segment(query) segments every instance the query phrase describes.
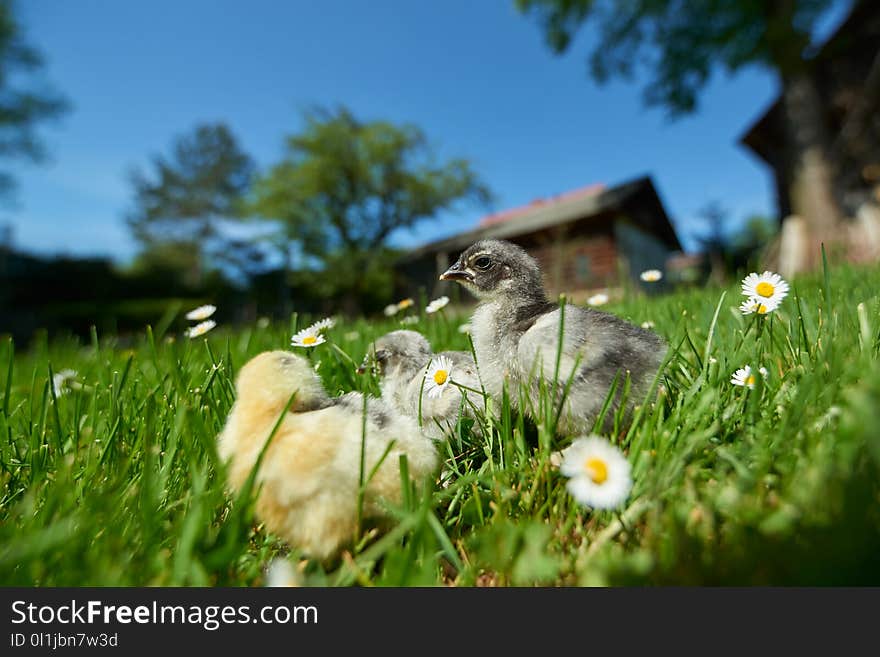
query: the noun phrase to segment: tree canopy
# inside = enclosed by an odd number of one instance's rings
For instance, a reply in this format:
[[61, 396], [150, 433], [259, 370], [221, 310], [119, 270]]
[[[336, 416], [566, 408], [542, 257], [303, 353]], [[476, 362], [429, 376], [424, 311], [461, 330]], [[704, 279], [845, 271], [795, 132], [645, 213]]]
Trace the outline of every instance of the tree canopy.
[[331, 251], [368, 252], [383, 246], [395, 229], [410, 228], [465, 199], [488, 201], [489, 193], [465, 159], [437, 163], [424, 133], [413, 124], [396, 125], [386, 121], [359, 121], [346, 107], [335, 110], [317, 109], [305, 113], [305, 130], [287, 138], [285, 158], [255, 182], [252, 209], [263, 218], [281, 221], [290, 238], [300, 242], [305, 252], [322, 257]]
[[249, 188], [255, 169], [253, 161], [240, 147], [234, 135], [224, 123], [197, 125], [192, 132], [175, 138], [169, 157], [158, 155], [153, 158], [150, 175], [137, 168], [131, 176], [134, 193], [134, 206], [127, 218], [127, 223], [145, 251], [159, 253], [189, 260], [188, 265], [196, 279], [201, 275], [202, 259], [205, 254], [224, 245], [218, 222], [225, 219], [238, 219], [241, 214], [243, 198]]
[[718, 68], [732, 72], [751, 64], [763, 65], [784, 75], [796, 73], [803, 65], [815, 23], [832, 4], [832, 0], [629, 0], [622, 2], [611, 0], [515, 0], [520, 10], [536, 15], [543, 26], [548, 44], [558, 54], [568, 49], [575, 35], [585, 21], [595, 19], [598, 39], [589, 56], [589, 69], [595, 80], [604, 82], [615, 76], [631, 78], [638, 68], [651, 72], [645, 89], [645, 99], [648, 104], [666, 106], [673, 116], [696, 110], [699, 92]]
[[[36, 132], [37, 123], [59, 117], [68, 109], [68, 103], [62, 96], [34, 77], [45, 65], [39, 51], [25, 41], [22, 29], [14, 16], [14, 3], [10, 0], [0, 0], [0, 159], [23, 158], [38, 162], [45, 156], [45, 149]], [[10, 172], [0, 170], [0, 194], [9, 193], [14, 185], [14, 178]]]

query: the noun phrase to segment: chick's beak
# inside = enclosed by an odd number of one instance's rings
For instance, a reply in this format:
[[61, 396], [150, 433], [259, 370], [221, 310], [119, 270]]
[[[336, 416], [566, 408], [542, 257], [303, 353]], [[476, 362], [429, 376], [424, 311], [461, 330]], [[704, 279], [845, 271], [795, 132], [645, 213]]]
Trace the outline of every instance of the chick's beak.
[[474, 274], [462, 266], [460, 261], [454, 264], [445, 271], [439, 278], [439, 280], [444, 281], [448, 280], [474, 282]]

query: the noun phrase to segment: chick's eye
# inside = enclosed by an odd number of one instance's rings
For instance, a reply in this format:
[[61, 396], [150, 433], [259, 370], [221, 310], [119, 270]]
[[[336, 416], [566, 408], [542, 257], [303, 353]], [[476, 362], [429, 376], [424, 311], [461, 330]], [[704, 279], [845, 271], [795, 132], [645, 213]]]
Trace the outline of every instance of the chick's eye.
[[486, 256], [481, 256], [474, 261], [474, 267], [480, 270], [485, 271], [491, 268], [493, 264], [492, 260]]

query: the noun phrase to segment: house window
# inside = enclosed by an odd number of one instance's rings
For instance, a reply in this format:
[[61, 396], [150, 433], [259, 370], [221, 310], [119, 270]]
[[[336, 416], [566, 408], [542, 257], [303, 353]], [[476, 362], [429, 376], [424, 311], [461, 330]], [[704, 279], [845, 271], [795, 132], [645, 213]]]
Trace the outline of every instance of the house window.
[[587, 255], [582, 253], [575, 256], [575, 275], [578, 283], [585, 283], [589, 281], [591, 272], [591, 264], [590, 257]]

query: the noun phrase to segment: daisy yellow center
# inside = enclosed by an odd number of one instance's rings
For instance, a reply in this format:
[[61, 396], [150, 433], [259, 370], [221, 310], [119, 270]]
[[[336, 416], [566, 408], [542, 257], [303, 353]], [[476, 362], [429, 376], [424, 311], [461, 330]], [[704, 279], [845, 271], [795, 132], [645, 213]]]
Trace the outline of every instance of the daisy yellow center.
[[764, 305], [759, 303], [757, 309], [758, 314], [765, 314], [769, 311], [768, 310], [767, 306]]
[[435, 372], [433, 376], [433, 380], [437, 385], [441, 385], [445, 384], [448, 378], [448, 372], [442, 369]]
[[303, 338], [302, 343], [306, 345], [311, 345], [316, 343], [317, 341], [317, 337], [315, 336], [310, 335]]
[[750, 374], [746, 380], [746, 384], [750, 386], [752, 386], [756, 383], [756, 379], [754, 375], [752, 374], [751, 376]]
[[758, 295], [765, 297], [770, 297], [774, 294], [775, 288], [770, 282], [762, 281], [757, 285], [755, 289]]
[[592, 481], [596, 484], [602, 484], [607, 480], [608, 474], [607, 464], [599, 458], [591, 457], [586, 460], [585, 467]]

